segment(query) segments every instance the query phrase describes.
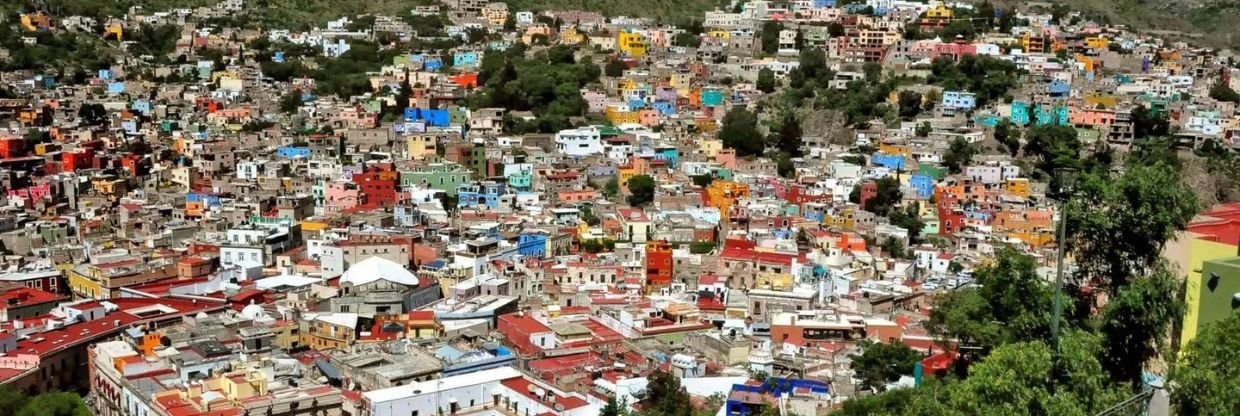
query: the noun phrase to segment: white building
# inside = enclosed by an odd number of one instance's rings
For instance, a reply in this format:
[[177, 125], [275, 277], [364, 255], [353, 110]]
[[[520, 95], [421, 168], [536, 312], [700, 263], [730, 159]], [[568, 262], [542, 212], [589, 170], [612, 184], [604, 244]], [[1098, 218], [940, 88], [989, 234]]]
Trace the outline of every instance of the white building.
[[548, 413], [569, 416], [590, 416], [599, 414], [604, 403], [596, 398], [575, 393], [567, 393], [541, 381], [530, 378], [512, 367], [502, 367], [468, 374], [421, 382], [363, 393], [361, 416], [427, 416], [439, 414], [450, 414], [484, 412], [488, 409], [509, 409], [510, 413], [532, 415]]
[[570, 156], [586, 156], [605, 152], [603, 145], [600, 128], [593, 126], [562, 130], [556, 134], [554, 139], [558, 151]]

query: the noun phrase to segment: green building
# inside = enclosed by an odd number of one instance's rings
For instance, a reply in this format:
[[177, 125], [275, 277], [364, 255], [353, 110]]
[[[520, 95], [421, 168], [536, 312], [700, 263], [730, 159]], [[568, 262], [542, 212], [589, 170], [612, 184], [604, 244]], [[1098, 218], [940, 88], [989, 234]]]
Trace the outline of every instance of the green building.
[[450, 162], [444, 163], [431, 163], [415, 170], [400, 172], [400, 184], [401, 188], [418, 187], [425, 187], [444, 191], [451, 196], [456, 196], [459, 185], [472, 182], [472, 172], [459, 164]]
[[1198, 332], [1210, 324], [1227, 318], [1235, 311], [1240, 309], [1240, 256], [1236, 256], [1204, 261], [1202, 266], [1200, 285], [1190, 282], [1185, 289], [1196, 293], [1196, 328]]

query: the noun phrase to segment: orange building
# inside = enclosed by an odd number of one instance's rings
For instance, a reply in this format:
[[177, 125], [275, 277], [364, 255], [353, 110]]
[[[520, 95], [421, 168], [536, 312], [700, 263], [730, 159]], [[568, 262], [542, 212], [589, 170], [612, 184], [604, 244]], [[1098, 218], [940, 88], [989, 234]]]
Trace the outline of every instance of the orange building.
[[740, 198], [744, 198], [750, 196], [750, 190], [747, 184], [725, 180], [715, 180], [708, 186], [703, 194], [705, 205], [719, 209], [721, 216], [725, 220], [729, 218], [729, 214], [732, 209]]
[[673, 273], [673, 253], [672, 248], [667, 241], [646, 241], [646, 293], [650, 293], [657, 288], [665, 287], [671, 284]]

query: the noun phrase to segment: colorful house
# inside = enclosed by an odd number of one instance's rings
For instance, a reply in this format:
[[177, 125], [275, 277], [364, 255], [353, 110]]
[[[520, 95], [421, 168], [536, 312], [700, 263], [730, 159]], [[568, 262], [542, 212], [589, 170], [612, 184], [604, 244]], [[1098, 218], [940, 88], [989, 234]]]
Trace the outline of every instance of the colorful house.
[[1174, 263], [1180, 271], [1187, 272], [1185, 301], [1186, 306], [1181, 335], [1181, 345], [1186, 345], [1195, 338], [1203, 326], [1228, 316], [1232, 313], [1236, 294], [1240, 292], [1240, 261], [1236, 257], [1240, 243], [1240, 202], [1216, 206], [1209, 211], [1199, 214], [1174, 241], [1169, 243], [1163, 254]]
[[636, 57], [640, 57], [645, 56], [648, 43], [644, 35], [630, 30], [624, 30], [618, 33], [616, 46], [619, 51], [627, 56]]
[[704, 205], [715, 208], [719, 210], [724, 221], [729, 218], [732, 209], [739, 199], [749, 197], [750, 193], [750, 189], [748, 185], [743, 183], [725, 180], [715, 180], [708, 186], [703, 194], [703, 201]]

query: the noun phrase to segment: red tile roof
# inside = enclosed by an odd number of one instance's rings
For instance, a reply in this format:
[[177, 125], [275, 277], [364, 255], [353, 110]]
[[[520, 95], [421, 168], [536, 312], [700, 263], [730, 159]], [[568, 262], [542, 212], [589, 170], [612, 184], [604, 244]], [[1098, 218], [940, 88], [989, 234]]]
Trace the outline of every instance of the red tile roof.
[[536, 396], [529, 391], [529, 386], [533, 383], [523, 377], [516, 377], [501, 381], [502, 385], [516, 393], [538, 402], [549, 408], [554, 408], [556, 403], [560, 404], [566, 411], [579, 408], [588, 405], [584, 399], [573, 396], [565, 396], [553, 395], [551, 400], [544, 400]]
[[0, 309], [6, 309], [61, 301], [67, 299], [65, 296], [60, 295], [33, 288], [21, 287], [22, 288], [11, 289], [0, 293]]

